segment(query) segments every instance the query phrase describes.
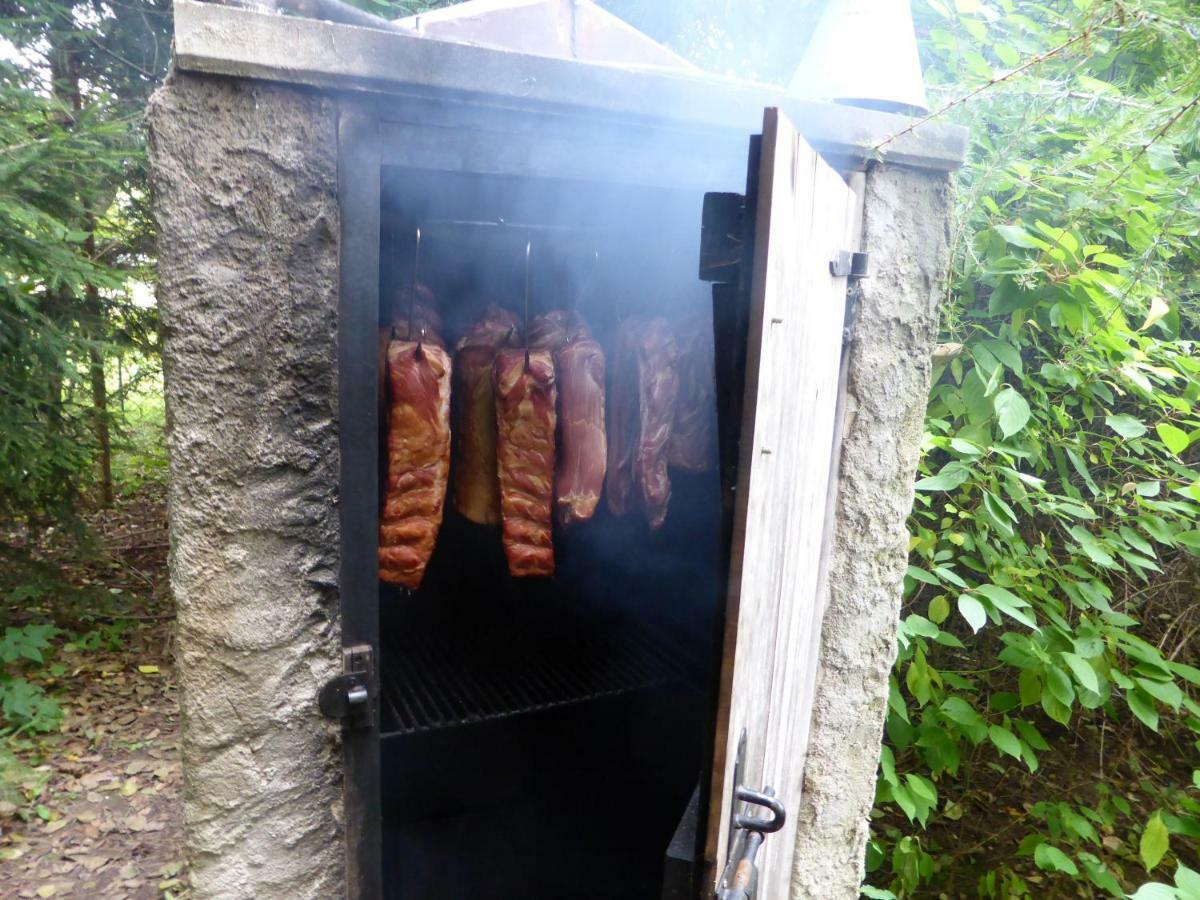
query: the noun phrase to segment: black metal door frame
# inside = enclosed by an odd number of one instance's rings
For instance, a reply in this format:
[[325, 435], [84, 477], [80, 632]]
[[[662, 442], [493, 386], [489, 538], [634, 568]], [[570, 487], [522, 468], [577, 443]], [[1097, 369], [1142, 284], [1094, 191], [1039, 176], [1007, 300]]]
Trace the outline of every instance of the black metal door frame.
[[[380, 196], [380, 158], [375, 119], [344, 111], [338, 121], [338, 186], [340, 233], [338, 328], [338, 397], [340, 476], [339, 498], [341, 631], [343, 647], [370, 645], [373, 659], [378, 660], [378, 605], [377, 560], [379, 484], [376, 454], [378, 439], [377, 327], [379, 312]], [[347, 895], [352, 900], [379, 900], [383, 897], [380, 753], [377, 664], [371, 667], [369, 726], [344, 729], [344, 812], [346, 851]]]
[[378, 707], [379, 605], [377, 566], [379, 495], [378, 454], [379, 417], [377, 337], [380, 305], [381, 178], [383, 166], [479, 171], [492, 174], [608, 180], [703, 189], [740, 182], [745, 172], [745, 135], [714, 129], [683, 129], [645, 121], [618, 121], [576, 111], [523, 109], [408, 97], [366, 102], [342, 98], [338, 123], [338, 190], [340, 226], [338, 329], [339, 491], [341, 628], [343, 648], [370, 646], [369, 727], [346, 728], [343, 733], [347, 895], [350, 900], [380, 900], [384, 897], [380, 720]]

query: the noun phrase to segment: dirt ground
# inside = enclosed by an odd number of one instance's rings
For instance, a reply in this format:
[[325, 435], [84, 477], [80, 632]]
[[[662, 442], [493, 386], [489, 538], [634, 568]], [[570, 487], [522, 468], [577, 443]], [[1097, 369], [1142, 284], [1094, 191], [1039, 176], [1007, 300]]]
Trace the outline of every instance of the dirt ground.
[[0, 898], [184, 898], [188, 895], [182, 845], [179, 716], [171, 648], [173, 613], [166, 583], [166, 532], [161, 489], [149, 487], [92, 518], [100, 545], [80, 561], [67, 560], [60, 568], [77, 599], [65, 604], [43, 597], [42, 605], [9, 612], [10, 624], [25, 614], [51, 620], [66, 634], [82, 637], [62, 643], [46, 666], [25, 676], [49, 689], [65, 711], [59, 733], [9, 739], [21, 795], [0, 802]]

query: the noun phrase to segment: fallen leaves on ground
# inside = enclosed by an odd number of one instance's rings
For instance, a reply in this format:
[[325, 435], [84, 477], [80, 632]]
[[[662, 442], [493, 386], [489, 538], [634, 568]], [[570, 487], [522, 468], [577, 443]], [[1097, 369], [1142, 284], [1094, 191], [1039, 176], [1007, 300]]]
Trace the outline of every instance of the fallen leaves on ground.
[[[135, 515], [142, 534], [161, 535], [162, 497], [140, 498], [136, 513], [123, 517], [121, 508], [104, 513], [104, 520], [93, 523], [108, 546], [127, 547], [77, 574], [80, 579], [111, 579], [125, 592], [142, 585], [136, 625], [122, 635], [119, 650], [77, 648], [57, 655], [66, 670], [52, 680], [53, 691], [66, 712], [59, 733], [13, 742], [16, 755], [33, 773], [22, 786], [31, 796], [28, 805], [0, 808], [0, 896], [7, 898], [131, 898], [135, 900], [178, 900], [187, 896], [186, 871], [182, 858], [181, 779], [179, 749], [179, 718], [171, 648], [171, 606], [166, 584], [165, 558], [160, 543], [119, 542]], [[126, 565], [121, 552], [137, 556]]]

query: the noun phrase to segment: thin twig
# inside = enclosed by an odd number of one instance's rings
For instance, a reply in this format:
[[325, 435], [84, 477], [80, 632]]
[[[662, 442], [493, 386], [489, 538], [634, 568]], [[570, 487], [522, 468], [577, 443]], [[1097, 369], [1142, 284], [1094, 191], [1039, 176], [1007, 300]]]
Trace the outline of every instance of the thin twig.
[[988, 81], [964, 95], [957, 97], [898, 132], [891, 135], [872, 147], [871, 152], [876, 153], [889, 144], [915, 130], [926, 123], [967, 102], [986, 90], [998, 84], [1005, 82], [1051, 58], [1077, 43], [1090, 37], [1092, 32], [1106, 24], [1118, 15], [1111, 13], [1101, 19], [1089, 25], [1081, 32], [1059, 45], [1033, 57], [1016, 68], [1002, 75], [993, 77]]

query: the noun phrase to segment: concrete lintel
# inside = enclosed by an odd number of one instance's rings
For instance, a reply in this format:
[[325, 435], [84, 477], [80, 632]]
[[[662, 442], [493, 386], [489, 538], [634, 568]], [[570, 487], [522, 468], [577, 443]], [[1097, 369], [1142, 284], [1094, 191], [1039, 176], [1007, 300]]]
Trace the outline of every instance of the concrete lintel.
[[[656, 119], [696, 127], [758, 132], [765, 106], [781, 106], [818, 150], [862, 166], [872, 154], [870, 148], [912, 124], [907, 117], [791, 98], [783, 88], [719, 78], [534, 56], [486, 47], [429, 39], [386, 30], [363, 28], [186, 0], [177, 0], [174, 7], [176, 64], [181, 70], [298, 83], [320, 88], [395, 94], [450, 95], [506, 106], [587, 110], [588, 114]], [[903, 165], [942, 171], [956, 169], [965, 158], [967, 131], [959, 126], [927, 123], [889, 143], [884, 158]]]

